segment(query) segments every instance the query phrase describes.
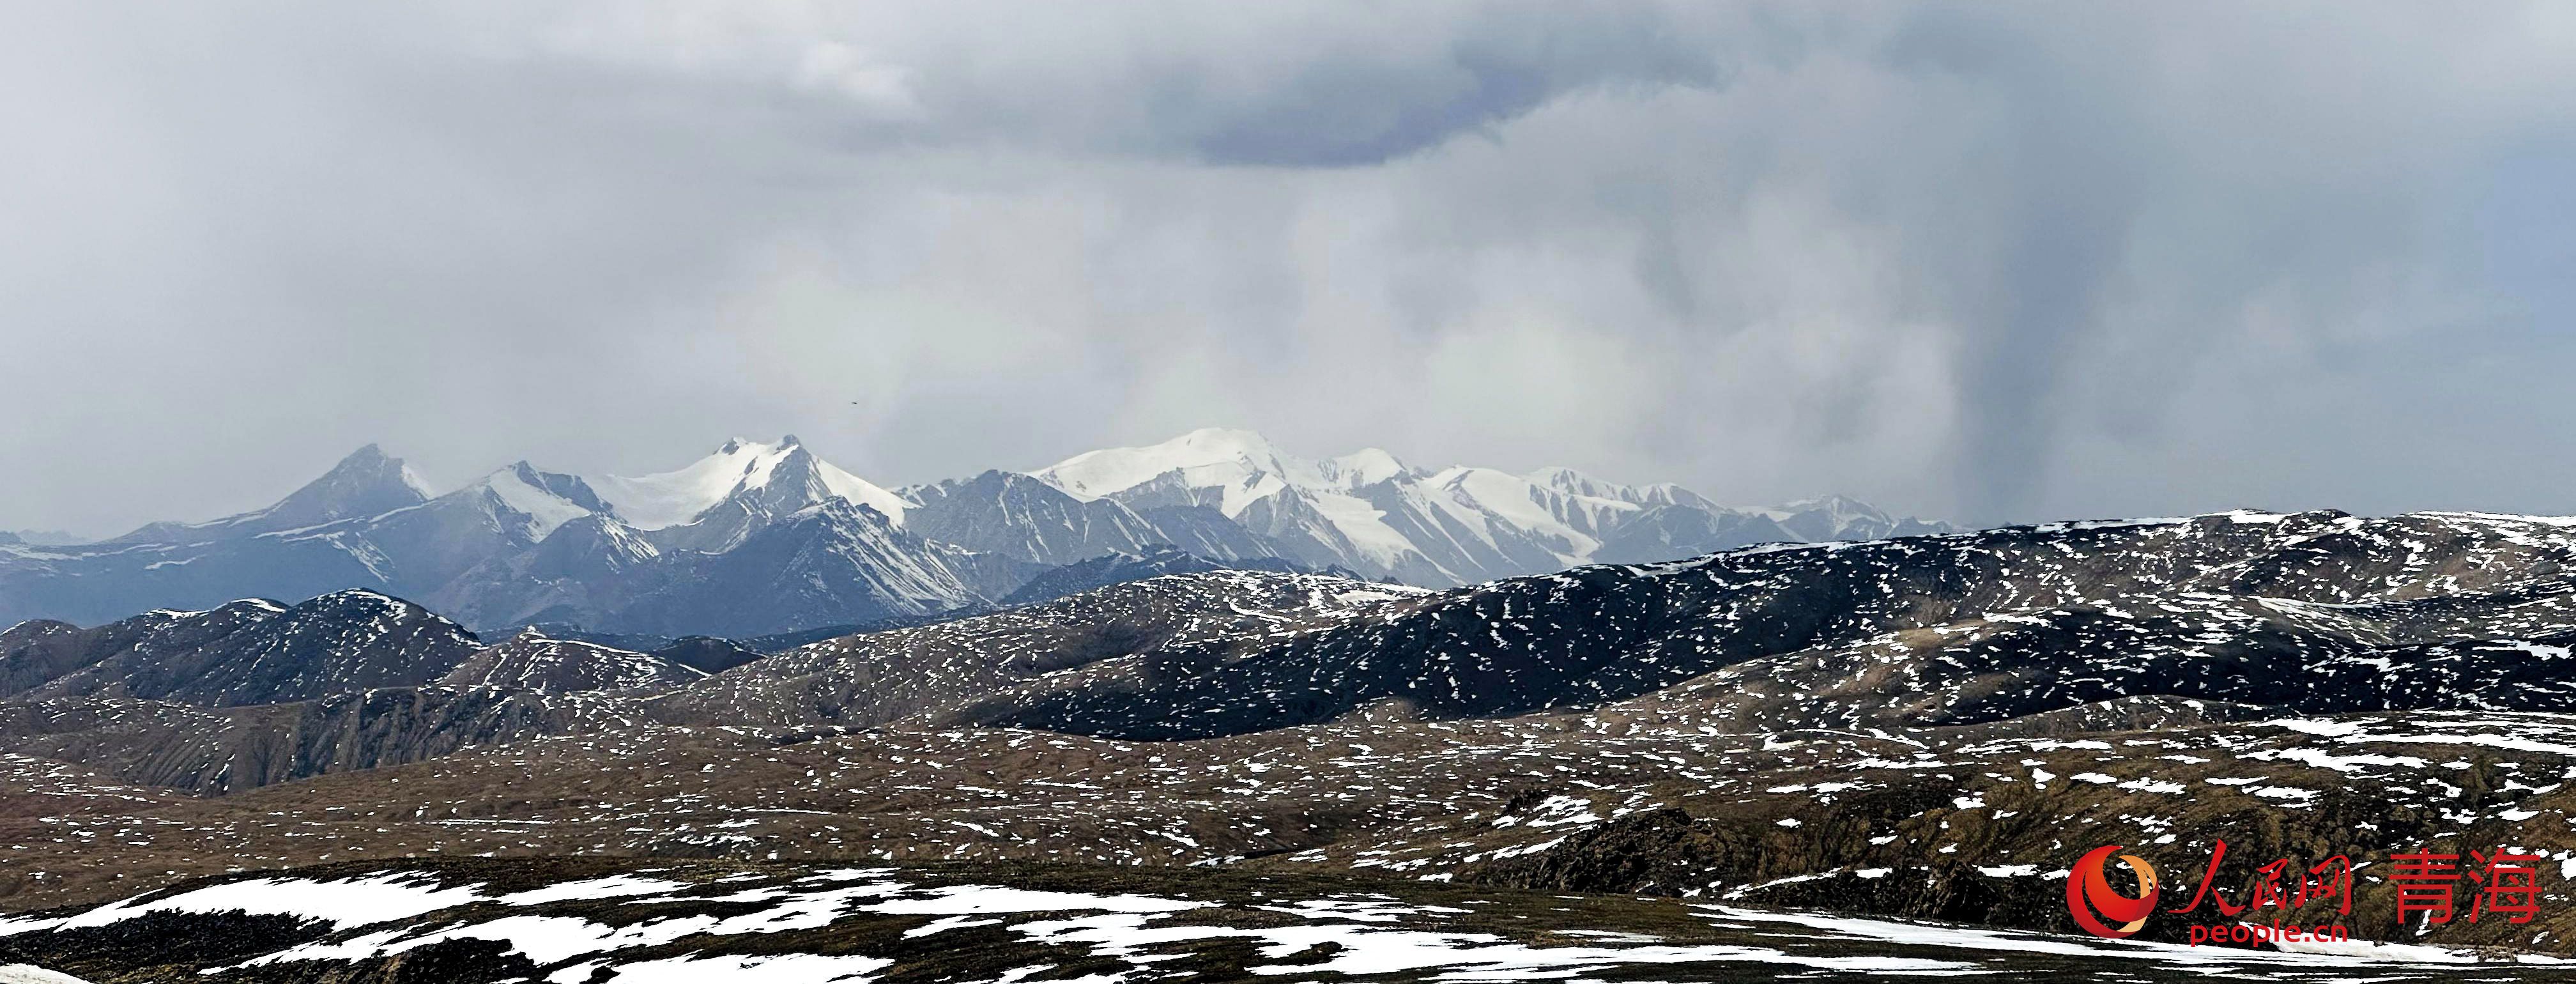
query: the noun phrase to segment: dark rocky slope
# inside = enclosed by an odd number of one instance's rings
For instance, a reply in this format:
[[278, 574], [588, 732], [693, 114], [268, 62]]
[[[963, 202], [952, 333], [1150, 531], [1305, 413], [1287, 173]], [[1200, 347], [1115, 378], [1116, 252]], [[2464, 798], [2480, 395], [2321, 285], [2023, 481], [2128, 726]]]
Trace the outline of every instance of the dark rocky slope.
[[[959, 720], [1141, 738], [1197, 737], [1328, 720], [1375, 701], [1395, 700], [1442, 718], [1508, 715], [1615, 703], [1741, 665], [1690, 690], [1723, 707], [1720, 718], [1926, 724], [1994, 720], [2129, 695], [2168, 694], [2321, 710], [2378, 708], [2467, 684], [2440, 706], [2561, 707], [2570, 693], [2543, 681], [2566, 653], [2538, 642], [2576, 629], [2576, 522], [2462, 514], [2419, 514], [2378, 520], [2326, 512], [2289, 515], [2235, 513], [2168, 521], [2057, 524], [1847, 544], [1757, 547], [1671, 564], [1591, 567], [1450, 591], [1385, 619], [1363, 619], [1282, 640], [1201, 640], [1038, 680], [956, 715]], [[2380, 661], [2410, 683], [2379, 682]]]

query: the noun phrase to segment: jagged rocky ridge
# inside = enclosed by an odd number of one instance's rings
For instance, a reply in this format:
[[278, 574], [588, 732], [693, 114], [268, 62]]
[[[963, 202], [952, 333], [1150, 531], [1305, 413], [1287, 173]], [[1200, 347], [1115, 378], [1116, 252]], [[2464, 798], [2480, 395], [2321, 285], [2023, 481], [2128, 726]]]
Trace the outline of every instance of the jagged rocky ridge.
[[[579, 478], [516, 462], [453, 492], [433, 496], [403, 464], [370, 445], [273, 507], [200, 524], [156, 523], [100, 544], [0, 543], [0, 625], [37, 617], [90, 625], [152, 608], [201, 609], [246, 596], [297, 600], [357, 587], [416, 600], [471, 627], [497, 632], [537, 623], [605, 634], [762, 635], [986, 610], [1100, 582], [1098, 572], [1046, 575], [1069, 565], [1177, 548], [1201, 566], [1335, 570], [1438, 586], [1546, 571], [1589, 560], [1663, 560], [1745, 543], [1880, 535], [1934, 529], [1837, 499], [1781, 510], [1727, 510], [1673, 486], [1621, 487], [1555, 468], [1523, 478], [1475, 468], [1420, 473], [1377, 451], [1317, 466], [1282, 454], [1247, 432], [1200, 431], [1152, 448], [1094, 452], [1032, 475], [992, 470], [970, 479], [888, 490], [828, 464], [790, 436], [774, 444], [735, 440], [682, 470], [637, 478]], [[1144, 473], [1128, 486], [1109, 490], [1102, 456]]]

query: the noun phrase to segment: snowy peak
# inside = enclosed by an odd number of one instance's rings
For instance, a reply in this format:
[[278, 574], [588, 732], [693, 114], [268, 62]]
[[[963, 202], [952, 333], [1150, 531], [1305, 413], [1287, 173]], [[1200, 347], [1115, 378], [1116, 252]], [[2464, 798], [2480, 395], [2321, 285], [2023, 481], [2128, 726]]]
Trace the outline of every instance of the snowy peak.
[[1325, 482], [1348, 489], [1415, 475], [1414, 471], [1389, 452], [1375, 448], [1365, 448], [1353, 453], [1325, 460], [1317, 464], [1318, 477]]
[[578, 476], [540, 471], [524, 460], [494, 472], [450, 496], [474, 497], [498, 520], [511, 524], [515, 533], [528, 542], [542, 540], [564, 524], [608, 510], [606, 504]]
[[1321, 484], [1314, 466], [1280, 454], [1264, 437], [1252, 431], [1206, 428], [1151, 446], [1103, 449], [1078, 455], [1035, 473], [1036, 477], [1078, 497], [1089, 499], [1108, 497], [1162, 478], [1179, 487], [1220, 491], [1219, 502], [1209, 503], [1231, 517], [1252, 503], [1294, 484]]
[[1798, 500], [1762, 511], [1783, 516], [1803, 514], [1815, 514], [1843, 521], [1865, 519], [1888, 520], [1884, 513], [1862, 502], [1840, 495], [1830, 495], [1822, 497]]
[[1889, 536], [1949, 531], [1947, 524], [1927, 523], [1910, 518], [1897, 519], [1865, 503], [1838, 494], [1814, 499], [1800, 500], [1779, 506], [1749, 511], [1771, 519], [1801, 539], [1813, 541], [1875, 539]]
[[1419, 474], [1387, 451], [1372, 448], [1318, 461], [1285, 454], [1260, 434], [1247, 430], [1206, 428], [1151, 446], [1107, 449], [1077, 455], [1034, 473], [1035, 477], [1079, 498], [1091, 499], [1113, 497], [1148, 485], [1209, 491], [1216, 501], [1204, 502], [1229, 516], [1239, 515], [1254, 502], [1286, 490], [1343, 491]]
[[1226, 567], [1271, 560], [1428, 587], [1449, 587], [1591, 564], [1672, 561], [1760, 543], [1862, 540], [1947, 531], [1837, 496], [1764, 509], [1727, 509], [1676, 485], [1624, 485], [1563, 467], [1516, 473], [1479, 466], [1426, 470], [1375, 447], [1318, 459], [1299, 456], [1246, 429], [1201, 429], [1156, 444], [1081, 453], [1031, 475], [1000, 471], [893, 492], [832, 465], [790, 434], [769, 442], [735, 438], [679, 469], [638, 477], [574, 477], [517, 461], [431, 500], [402, 463], [369, 445], [269, 509], [203, 524], [155, 524], [114, 542], [45, 549], [0, 544], [0, 626], [31, 617], [93, 622], [151, 608], [197, 609], [242, 596], [300, 598], [358, 585], [423, 599], [477, 627], [557, 622], [625, 632], [777, 632], [948, 610], [1007, 597], [1047, 569], [1169, 545]]
[[1613, 500], [1645, 507], [1664, 505], [1683, 506], [1705, 509], [1724, 509], [1711, 500], [1673, 483], [1652, 483], [1641, 485], [1625, 485], [1604, 480], [1570, 468], [1546, 467], [1534, 471], [1525, 476], [1532, 483], [1563, 494], [1588, 498]]
[[545, 472], [536, 469], [523, 459], [507, 469], [517, 481], [562, 500], [567, 501], [589, 512], [605, 511], [607, 507], [585, 481], [575, 475]]
[[342, 519], [370, 517], [425, 502], [429, 497], [424, 484], [401, 460], [385, 455], [376, 444], [368, 444], [342, 459], [331, 470], [266, 510], [263, 524], [275, 529], [317, 525]]
[[790, 511], [832, 495], [871, 507], [899, 525], [910, 504], [901, 497], [815, 457], [793, 434], [773, 444], [734, 438], [709, 455], [677, 470], [639, 477], [601, 476], [588, 481], [626, 522], [643, 530], [657, 530], [693, 522], [733, 498], [756, 497], [775, 507], [794, 500], [796, 504], [780, 511]]
[[1669, 505], [1714, 510], [1724, 509], [1714, 502], [1696, 493], [1674, 483], [1650, 483], [1645, 485], [1627, 487], [1636, 497], [1629, 500], [1647, 506]]
[[729, 551], [774, 521], [808, 512], [821, 505], [836, 504], [872, 514], [889, 527], [900, 526], [911, 502], [830, 466], [808, 452], [791, 437], [747, 459], [745, 471], [721, 500], [697, 514], [690, 522], [654, 530], [657, 546], [710, 553]]
[[1320, 460], [1295, 457], [1250, 430], [1202, 429], [1155, 445], [1107, 449], [1079, 454], [1034, 474], [1077, 498], [1114, 500], [1143, 514], [1174, 506], [1210, 507], [1282, 549], [1279, 555], [1317, 566], [1340, 565], [1373, 577], [1390, 576], [1418, 584], [1457, 584], [1549, 571], [1608, 558], [1655, 556], [1672, 559], [1763, 541], [1861, 539], [1946, 530], [1939, 525], [1895, 519], [1857, 502], [1837, 497], [1772, 509], [1730, 510], [1675, 484], [1623, 485], [1558, 466], [1523, 474], [1466, 466], [1424, 472], [1377, 448]]
[[430, 499], [425, 483], [400, 460], [386, 455], [372, 442], [343, 458], [332, 469], [267, 508], [202, 523], [151, 523], [110, 543], [191, 542], [302, 529], [350, 519], [373, 517], [426, 502]]
[[1073, 563], [1113, 552], [1134, 550], [1185, 535], [1185, 530], [1164, 531], [1116, 500], [1078, 498], [1029, 475], [991, 470], [972, 478], [909, 487], [900, 492], [913, 506], [905, 528], [924, 538], [972, 550], [995, 552], [1021, 560], [1050, 565]]
[[738, 438], [730, 440], [712, 453], [679, 469], [639, 477], [597, 476], [588, 481], [626, 522], [641, 529], [653, 530], [689, 522], [722, 501], [744, 483], [764, 484], [784, 449]]
[[1630, 491], [1627, 487], [1608, 482], [1570, 468], [1550, 466], [1538, 469], [1525, 476], [1528, 481], [1543, 487], [1567, 494], [1604, 498], [1628, 499]]

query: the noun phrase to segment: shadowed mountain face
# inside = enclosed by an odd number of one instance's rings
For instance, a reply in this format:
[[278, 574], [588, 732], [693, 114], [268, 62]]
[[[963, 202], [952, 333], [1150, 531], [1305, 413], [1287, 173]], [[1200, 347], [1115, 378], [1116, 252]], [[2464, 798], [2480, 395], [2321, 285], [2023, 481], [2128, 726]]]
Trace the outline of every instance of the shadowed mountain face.
[[838, 498], [828, 498], [762, 525], [722, 553], [671, 553], [671, 582], [633, 600], [604, 621], [628, 631], [749, 636], [807, 626], [927, 614], [979, 604], [984, 598], [968, 583], [982, 572], [966, 556], [931, 545], [898, 528], [873, 509]]
[[651, 714], [672, 723], [737, 722], [780, 726], [872, 726], [919, 714], [943, 715], [1019, 683], [1194, 644], [1257, 646], [1433, 596], [1427, 591], [1315, 575], [1221, 570], [1121, 583], [1038, 605], [972, 618], [835, 639], [770, 656], [656, 700]]
[[578, 478], [541, 472], [523, 462], [494, 472], [459, 490], [431, 498], [402, 464], [369, 446], [269, 509], [201, 524], [158, 523], [105, 543], [49, 547], [0, 546], [0, 622], [34, 616], [92, 625], [151, 608], [200, 609], [252, 597], [300, 600], [346, 589], [363, 589], [422, 599], [479, 566], [531, 550], [574, 519], [596, 515], [604, 506]]
[[0, 633], [0, 696], [36, 699], [75, 696], [134, 698], [216, 706], [274, 703], [377, 687], [434, 682], [482, 646], [470, 632], [418, 606], [371, 592], [346, 590], [289, 607], [261, 600], [238, 601], [203, 612], [158, 611], [90, 630], [69, 630], [58, 623], [31, 623]]
[[[1162, 542], [1162, 533], [1153, 522], [1115, 501], [1078, 499], [1027, 475], [989, 470], [971, 479], [908, 487], [901, 492], [919, 506], [906, 512], [906, 528], [923, 537], [977, 551], [1000, 553], [1039, 564], [1064, 565], [1121, 552], [1135, 553]], [[1240, 534], [1226, 545], [1246, 556], [1268, 556], [1261, 543]], [[1231, 551], [1217, 556], [1237, 556]]]
[[594, 634], [771, 635], [1023, 603], [1106, 582], [1096, 565], [1023, 594], [1032, 580], [1060, 567], [1170, 547], [1219, 566], [1336, 571], [1437, 587], [1549, 571], [1584, 562], [1667, 560], [1757, 542], [1873, 537], [1939, 529], [1838, 498], [1769, 509], [1729, 509], [1671, 485], [1621, 486], [1558, 468], [1517, 476], [1475, 467], [1422, 472], [1376, 450], [1315, 462], [1284, 454], [1248, 432], [1201, 431], [1152, 447], [1089, 452], [1032, 475], [1003, 471], [891, 491], [827, 463], [791, 436], [769, 443], [735, 439], [687, 467], [650, 476], [577, 478], [519, 462], [435, 497], [398, 460], [369, 445], [270, 508], [202, 523], [155, 523], [108, 542], [81, 544], [14, 536], [0, 538], [0, 625], [41, 618], [92, 625], [153, 608], [202, 609], [249, 597], [297, 600], [358, 588], [417, 600], [467, 626], [496, 634], [535, 623]]

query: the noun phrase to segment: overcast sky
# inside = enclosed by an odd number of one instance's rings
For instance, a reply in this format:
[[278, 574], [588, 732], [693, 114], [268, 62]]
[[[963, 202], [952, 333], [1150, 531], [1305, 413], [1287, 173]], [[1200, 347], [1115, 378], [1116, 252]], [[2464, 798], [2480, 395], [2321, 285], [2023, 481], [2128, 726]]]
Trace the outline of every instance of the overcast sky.
[[673, 468], [730, 437], [795, 433], [828, 458], [885, 485], [1040, 465], [1091, 447], [1152, 442], [1201, 425], [1249, 427], [1310, 456], [1379, 445], [1418, 465], [1573, 466], [1619, 481], [1675, 480], [1740, 504], [1842, 491], [1898, 511], [1979, 523], [2262, 507], [2576, 512], [2576, 4], [1478, 4], [565, 2], [188, 4], [34, 0], [0, 7], [0, 525], [98, 533], [261, 506], [371, 440], [445, 486], [522, 457], [558, 471], [635, 473]]

